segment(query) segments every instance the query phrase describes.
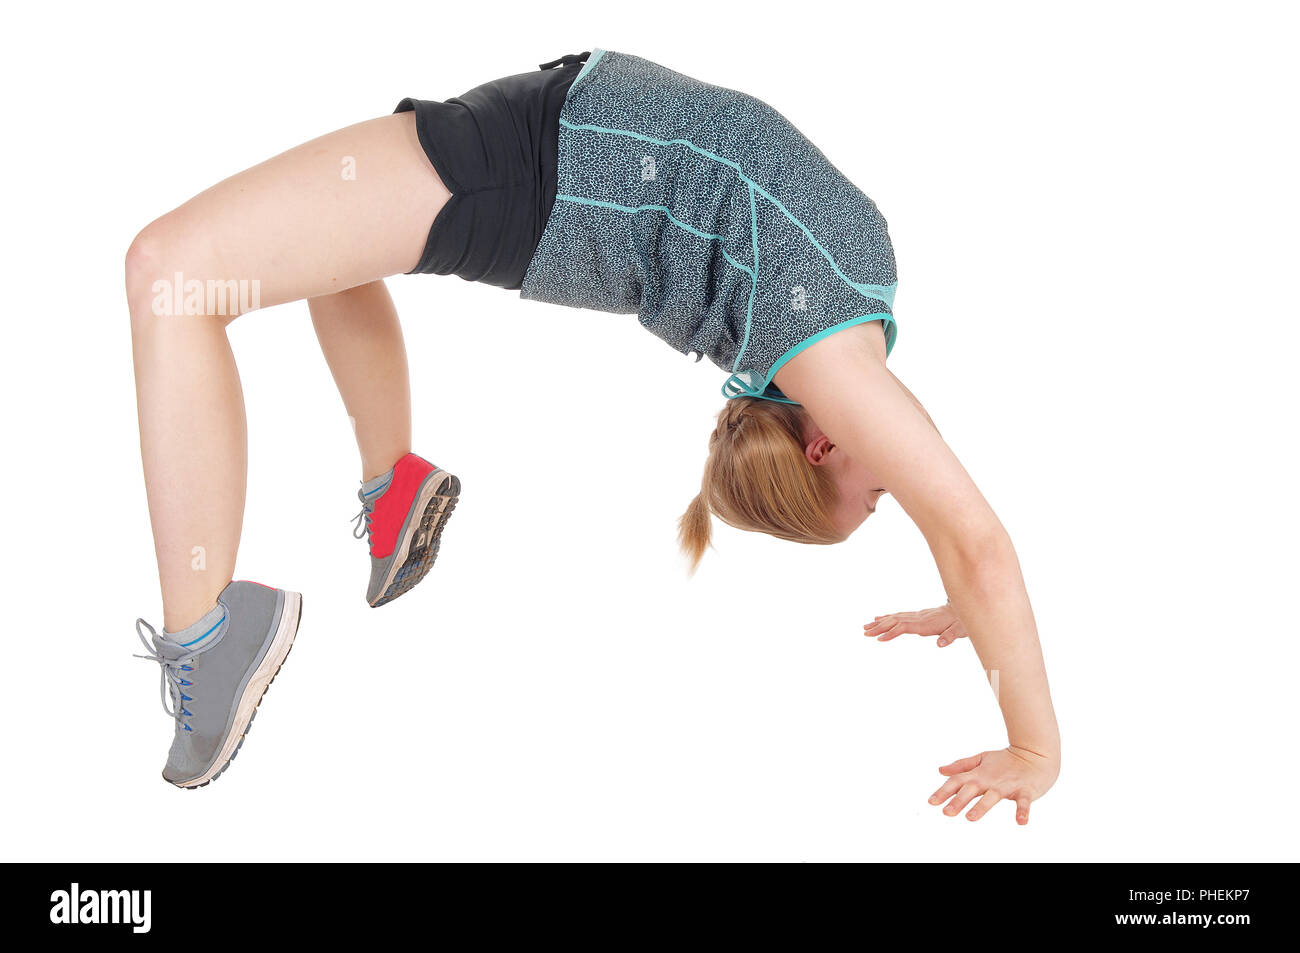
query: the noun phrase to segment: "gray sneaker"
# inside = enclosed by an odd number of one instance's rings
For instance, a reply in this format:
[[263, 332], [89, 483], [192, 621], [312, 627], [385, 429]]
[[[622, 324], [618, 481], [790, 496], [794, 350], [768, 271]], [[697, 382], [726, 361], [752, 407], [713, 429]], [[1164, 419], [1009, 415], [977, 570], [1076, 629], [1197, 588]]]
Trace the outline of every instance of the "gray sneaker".
[[[175, 719], [175, 735], [162, 776], [176, 786], [192, 789], [206, 785], [224, 772], [239, 751], [262, 697], [291, 649], [301, 616], [301, 595], [246, 581], [231, 582], [218, 597], [218, 605], [197, 622], [178, 633], [158, 633], [143, 618], [136, 621], [136, 631], [149, 654], [140, 657], [160, 663], [163, 707]], [[152, 637], [152, 646], [142, 630], [146, 629]]]

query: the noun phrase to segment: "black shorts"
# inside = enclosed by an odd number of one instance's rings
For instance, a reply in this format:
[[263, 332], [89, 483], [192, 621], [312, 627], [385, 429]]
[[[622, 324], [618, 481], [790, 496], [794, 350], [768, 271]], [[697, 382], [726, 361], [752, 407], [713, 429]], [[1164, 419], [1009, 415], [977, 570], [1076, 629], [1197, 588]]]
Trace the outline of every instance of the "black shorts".
[[570, 86], [589, 54], [568, 54], [533, 71], [491, 81], [443, 102], [404, 98], [393, 112], [415, 111], [419, 141], [442, 182], [452, 195], [434, 219], [421, 260], [411, 273], [449, 274], [510, 289], [519, 289], [556, 199], [559, 114]]

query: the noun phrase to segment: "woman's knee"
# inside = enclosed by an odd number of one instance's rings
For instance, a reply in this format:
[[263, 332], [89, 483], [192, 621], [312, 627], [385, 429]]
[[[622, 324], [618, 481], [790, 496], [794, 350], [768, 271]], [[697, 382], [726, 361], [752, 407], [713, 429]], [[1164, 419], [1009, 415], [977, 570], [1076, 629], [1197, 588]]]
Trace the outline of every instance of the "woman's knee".
[[178, 316], [213, 320], [225, 325], [239, 315], [261, 307], [258, 282], [221, 277], [219, 265], [212, 260], [212, 243], [205, 238], [202, 228], [180, 212], [171, 212], [152, 222], [137, 234], [127, 250], [125, 261], [126, 290], [133, 328], [148, 324], [151, 319]]
[[125, 259], [125, 277], [127, 298], [133, 320], [151, 310], [154, 284], [163, 274], [162, 259], [165, 252], [159, 220], [145, 227], [135, 237], [128, 248]]

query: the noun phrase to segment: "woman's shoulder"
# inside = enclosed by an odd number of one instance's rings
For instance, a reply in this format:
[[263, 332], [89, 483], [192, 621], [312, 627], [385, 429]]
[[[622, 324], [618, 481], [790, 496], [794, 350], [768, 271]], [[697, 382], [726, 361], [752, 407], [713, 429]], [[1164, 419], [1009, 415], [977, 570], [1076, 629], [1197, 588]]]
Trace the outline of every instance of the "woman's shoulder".
[[845, 329], [829, 336], [832, 341], [838, 339], [840, 346], [857, 348], [866, 347], [877, 357], [881, 364], [886, 363], [888, 353], [887, 338], [884, 320], [871, 320]]

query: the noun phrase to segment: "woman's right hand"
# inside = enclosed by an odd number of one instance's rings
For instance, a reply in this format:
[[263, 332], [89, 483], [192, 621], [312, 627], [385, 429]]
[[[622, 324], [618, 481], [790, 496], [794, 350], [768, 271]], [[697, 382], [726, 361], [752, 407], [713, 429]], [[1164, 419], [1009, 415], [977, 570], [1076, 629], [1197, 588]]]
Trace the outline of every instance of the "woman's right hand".
[[879, 641], [888, 641], [904, 634], [915, 634], [923, 636], [938, 636], [938, 647], [944, 647], [953, 643], [956, 639], [967, 637], [967, 632], [950, 605], [920, 611], [895, 613], [876, 617], [873, 622], [864, 626], [864, 637], [875, 637]]

